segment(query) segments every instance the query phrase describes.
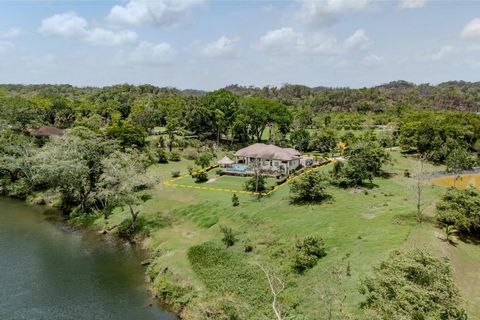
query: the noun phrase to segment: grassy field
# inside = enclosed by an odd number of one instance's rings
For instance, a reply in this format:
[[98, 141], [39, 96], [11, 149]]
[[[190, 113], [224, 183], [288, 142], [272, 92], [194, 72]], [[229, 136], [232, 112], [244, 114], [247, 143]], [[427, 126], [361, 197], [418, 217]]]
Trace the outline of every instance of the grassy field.
[[[288, 185], [261, 199], [246, 195], [239, 195], [241, 205], [233, 208], [230, 194], [217, 191], [166, 187], [159, 183], [152, 192], [152, 199], [143, 204], [140, 215], [154, 227], [143, 245], [155, 253], [152, 263], [157, 270], [168, 269], [181, 284], [193, 287], [197, 293], [195, 304], [198, 309], [219, 298], [228, 298], [236, 302], [249, 318], [264, 319], [273, 318], [267, 281], [257, 265], [261, 265], [275, 272], [286, 282], [286, 288], [279, 298], [279, 303], [294, 314], [302, 314], [308, 319], [319, 319], [325, 312], [325, 306], [322, 302], [322, 293], [333, 267], [349, 264], [350, 276], [344, 278], [340, 286], [347, 294], [345, 304], [348, 311], [354, 314], [358, 312], [358, 304], [363, 298], [358, 292], [359, 280], [371, 271], [372, 266], [384, 259], [391, 250], [403, 247], [420, 246], [433, 246], [435, 251], [451, 258], [456, 281], [465, 299], [469, 301], [466, 306], [472, 320], [480, 313], [480, 298], [478, 266], [480, 262], [480, 247], [470, 244], [461, 244], [456, 247], [449, 246], [440, 239], [441, 230], [436, 228], [432, 220], [435, 202], [444, 191], [444, 187], [429, 185], [424, 190], [422, 205], [429, 219], [420, 226], [415, 221], [415, 203], [414, 180], [403, 175], [406, 168], [414, 175], [421, 166], [412, 158], [404, 157], [398, 152], [392, 151], [394, 163], [386, 169], [392, 177], [374, 179], [374, 188], [344, 190], [329, 186], [333, 201], [324, 204], [303, 206], [290, 204]], [[315, 267], [300, 275], [291, 272], [291, 252], [296, 240], [307, 235], [320, 235], [326, 243], [327, 256], [321, 259]], [[149, 171], [161, 181], [170, 179], [172, 171], [179, 170], [185, 173], [191, 162], [184, 160], [178, 162], [153, 166]], [[215, 181], [207, 184], [213, 187], [242, 189], [245, 178], [224, 176], [217, 178], [213, 169], [208, 176]], [[230, 226], [236, 234], [238, 241], [233, 247], [226, 249], [221, 243], [220, 225]], [[212, 265], [194, 255], [189, 256], [189, 250], [194, 246], [196, 251], [213, 250], [223, 259]], [[128, 213], [117, 211], [111, 219], [110, 224], [117, 223], [128, 217]], [[187, 308], [185, 314], [194, 319], [201, 319], [202, 315]], [[444, 168], [426, 165], [424, 170], [428, 172], [438, 171]], [[195, 184], [194, 180], [188, 177], [180, 182]], [[254, 249], [250, 252], [243, 250], [247, 245]], [[332, 165], [328, 165], [319, 170], [328, 171]]]

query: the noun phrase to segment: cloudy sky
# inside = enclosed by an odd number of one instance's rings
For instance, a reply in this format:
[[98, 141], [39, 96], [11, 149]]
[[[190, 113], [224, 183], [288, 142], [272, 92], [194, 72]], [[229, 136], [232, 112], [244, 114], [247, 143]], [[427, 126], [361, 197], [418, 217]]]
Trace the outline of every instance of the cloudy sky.
[[68, 83], [81, 86], [92, 85], [96, 86], [120, 83], [150, 84], [183, 88], [212, 89], [235, 83], [258, 86], [297, 83], [312, 86], [368, 86], [400, 79], [421, 83], [435, 83], [451, 80], [480, 81], [480, 1], [393, 0], [389, 1], [356, 0], [252, 1], [161, 0], [155, 1], [127, 0], [123, 1], [70, 1], [0, 2], [0, 83]]

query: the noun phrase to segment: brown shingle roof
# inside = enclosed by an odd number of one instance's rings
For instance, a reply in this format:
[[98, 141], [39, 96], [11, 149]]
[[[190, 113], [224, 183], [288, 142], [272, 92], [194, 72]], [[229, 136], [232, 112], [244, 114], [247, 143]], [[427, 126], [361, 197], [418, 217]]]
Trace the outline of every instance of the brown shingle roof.
[[248, 157], [264, 159], [269, 160], [280, 160], [287, 161], [297, 159], [299, 158], [300, 154], [298, 151], [292, 148], [283, 148], [273, 145], [268, 145], [260, 143], [256, 143], [245, 148], [238, 150], [235, 154], [235, 156]]
[[65, 130], [54, 127], [48, 126], [42, 126], [37, 129], [30, 128], [26, 130], [33, 136], [39, 137], [52, 136], [64, 136], [65, 132]]

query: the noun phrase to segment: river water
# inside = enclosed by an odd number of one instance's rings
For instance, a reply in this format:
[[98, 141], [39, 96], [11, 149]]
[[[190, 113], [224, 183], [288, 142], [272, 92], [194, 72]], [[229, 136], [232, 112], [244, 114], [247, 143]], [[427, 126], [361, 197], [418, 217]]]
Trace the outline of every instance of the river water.
[[144, 271], [138, 262], [142, 260], [141, 253], [128, 246], [92, 233], [73, 231], [58, 221], [59, 213], [42, 208], [30, 206], [22, 202], [0, 197], [0, 320], [54, 320], [58, 319], [87, 320], [111, 320], [115, 319], [136, 320], [171, 320], [177, 318], [173, 315], [165, 312], [154, 302], [150, 299], [144, 280]]

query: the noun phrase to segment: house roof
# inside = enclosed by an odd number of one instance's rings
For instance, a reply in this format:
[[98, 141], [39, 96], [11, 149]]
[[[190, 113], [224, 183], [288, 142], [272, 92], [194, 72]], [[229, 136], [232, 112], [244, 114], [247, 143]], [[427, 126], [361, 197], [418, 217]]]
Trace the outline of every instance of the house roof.
[[230, 157], [225, 156], [217, 162], [218, 164], [223, 165], [227, 165], [232, 164], [235, 162], [229, 158]]
[[65, 130], [54, 127], [48, 126], [42, 126], [37, 129], [30, 128], [26, 130], [33, 136], [39, 137], [52, 136], [64, 136], [65, 132]]
[[270, 160], [280, 160], [287, 161], [297, 159], [300, 157], [300, 153], [296, 150], [292, 148], [283, 148], [273, 145], [268, 145], [260, 143], [256, 143], [245, 148], [238, 150], [235, 154], [235, 156], [248, 157], [265, 159]]

